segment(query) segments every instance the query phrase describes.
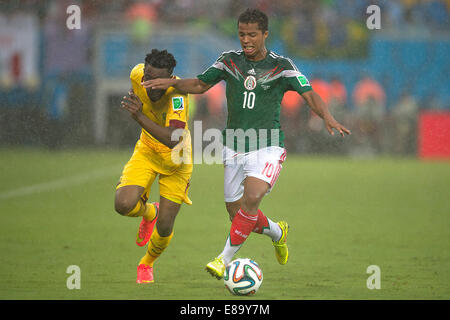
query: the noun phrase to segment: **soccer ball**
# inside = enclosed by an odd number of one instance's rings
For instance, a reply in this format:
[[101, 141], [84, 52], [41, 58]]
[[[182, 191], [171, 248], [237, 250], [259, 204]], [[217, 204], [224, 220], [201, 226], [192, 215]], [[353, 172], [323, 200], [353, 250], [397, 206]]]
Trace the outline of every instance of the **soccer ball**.
[[226, 288], [234, 295], [251, 295], [256, 293], [261, 285], [263, 280], [263, 276], [262, 271], [258, 264], [254, 261], [250, 259], [246, 258], [244, 259], [236, 259], [231, 262], [226, 268], [224, 276], [224, 283]]

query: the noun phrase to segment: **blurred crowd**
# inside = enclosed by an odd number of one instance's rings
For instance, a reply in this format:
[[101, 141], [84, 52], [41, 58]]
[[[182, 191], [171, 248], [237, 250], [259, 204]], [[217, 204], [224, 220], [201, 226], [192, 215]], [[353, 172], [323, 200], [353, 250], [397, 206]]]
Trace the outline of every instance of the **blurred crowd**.
[[[285, 133], [285, 143], [288, 151], [298, 153], [317, 153], [340, 154], [359, 156], [373, 156], [381, 154], [414, 154], [416, 150], [417, 116], [419, 109], [419, 103], [410, 92], [404, 92], [394, 106], [388, 108], [385, 90], [381, 84], [368, 75], [364, 75], [356, 84], [350, 93], [337, 75], [329, 79], [317, 78], [310, 79], [311, 85], [326, 103], [334, 117], [351, 129], [353, 134], [343, 140], [337, 140], [328, 134], [324, 127], [324, 123], [306, 104], [304, 100], [300, 95], [293, 91], [286, 92], [282, 101], [281, 118], [282, 129]], [[220, 83], [204, 94], [195, 96], [196, 110], [196, 120], [203, 120], [203, 128], [222, 128], [226, 119], [226, 113], [225, 86]], [[350, 104], [356, 107], [349, 108]]]
[[[163, 24], [174, 28], [188, 25], [201, 30], [215, 30], [225, 37], [236, 38], [236, 15], [249, 7], [258, 7], [267, 13], [270, 19], [269, 47], [281, 41], [290, 56], [307, 59], [345, 59], [360, 58], [367, 54], [367, 45], [370, 35], [365, 24], [368, 6], [374, 4], [381, 8], [381, 23], [384, 31], [408, 32], [415, 30], [432, 34], [448, 33], [450, 0], [235, 0], [59, 0], [3, 0], [0, 4], [0, 143], [44, 143], [54, 148], [74, 140], [84, 145], [92, 140], [92, 101], [95, 94], [92, 84], [92, 62], [93, 34], [100, 24], [113, 21], [128, 22], [134, 25], [135, 33], [146, 35], [145, 30], [156, 24]], [[436, 108], [431, 99], [417, 100], [407, 89], [397, 101], [388, 105], [385, 88], [368, 73], [349, 91], [338, 76], [328, 78], [318, 75], [310, 79], [313, 87], [329, 105], [332, 112], [339, 121], [346, 124], [354, 133], [351, 137], [338, 145], [330, 144], [328, 134], [316, 115], [310, 112], [300, 95], [289, 92], [285, 95], [282, 107], [282, 123], [286, 136], [287, 147], [293, 152], [325, 152], [371, 154], [388, 153], [414, 153], [416, 144], [417, 113], [420, 108]], [[205, 127], [224, 127], [226, 114], [223, 85], [218, 85], [204, 95], [195, 97], [197, 107], [192, 119], [205, 121]], [[72, 4], [80, 5], [83, 15], [83, 27], [76, 33], [60, 27], [66, 23], [67, 15], [65, 8]], [[14, 122], [26, 123], [30, 134], [19, 137], [11, 127]], [[85, 138], [71, 140], [67, 135]]]
[[[269, 40], [281, 39], [287, 46], [289, 53], [300, 57], [313, 58], [333, 57], [337, 58], [361, 56], [367, 53], [366, 47], [369, 33], [366, 27], [367, 7], [374, 4], [380, 7], [382, 28], [402, 32], [412, 31], [435, 33], [449, 30], [450, 0], [277, 0], [137, 0], [61, 0], [59, 5], [79, 4], [82, 8], [85, 20], [95, 20], [100, 17], [114, 21], [138, 19], [141, 28], [145, 28], [145, 24], [164, 23], [174, 26], [184, 26], [188, 23], [204, 29], [215, 29], [231, 37], [235, 36], [236, 15], [249, 7], [258, 7], [270, 16], [270, 30], [273, 36]], [[5, 0], [0, 3], [1, 12], [27, 11], [37, 13], [41, 20], [47, 19], [49, 14], [55, 6], [54, 0]]]

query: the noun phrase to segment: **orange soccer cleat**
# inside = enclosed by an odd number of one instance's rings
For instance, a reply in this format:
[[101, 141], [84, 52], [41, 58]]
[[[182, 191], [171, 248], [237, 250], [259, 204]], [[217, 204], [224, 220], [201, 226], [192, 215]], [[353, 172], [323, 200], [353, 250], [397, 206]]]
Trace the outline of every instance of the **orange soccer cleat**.
[[148, 221], [143, 217], [141, 222], [139, 228], [136, 238], [136, 244], [139, 246], [143, 246], [147, 244], [150, 238], [153, 231], [154, 226], [157, 220], [159, 208], [159, 203], [154, 201], [153, 205], [155, 205], [156, 209], [156, 215], [154, 219], [150, 221]]
[[152, 283], [154, 282], [153, 273], [153, 267], [143, 264], [139, 264], [137, 268], [137, 278], [136, 283], [140, 284], [147, 283]]

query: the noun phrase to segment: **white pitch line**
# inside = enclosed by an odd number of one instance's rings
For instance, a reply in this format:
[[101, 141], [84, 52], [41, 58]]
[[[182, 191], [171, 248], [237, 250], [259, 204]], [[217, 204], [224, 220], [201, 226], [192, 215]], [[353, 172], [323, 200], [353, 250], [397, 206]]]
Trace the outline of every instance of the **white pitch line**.
[[108, 176], [114, 174], [121, 174], [120, 167], [116, 165], [92, 171], [77, 175], [67, 177], [56, 180], [46, 182], [24, 187], [17, 188], [12, 190], [6, 191], [0, 193], [0, 200], [38, 193], [47, 192], [53, 190], [67, 187], [71, 187], [75, 185], [79, 185], [92, 180]]

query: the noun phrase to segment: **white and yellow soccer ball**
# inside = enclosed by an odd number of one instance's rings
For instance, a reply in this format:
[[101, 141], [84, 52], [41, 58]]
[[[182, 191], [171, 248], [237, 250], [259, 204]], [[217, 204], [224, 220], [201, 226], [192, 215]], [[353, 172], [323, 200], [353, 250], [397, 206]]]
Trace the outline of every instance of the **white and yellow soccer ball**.
[[254, 261], [248, 258], [240, 258], [234, 260], [229, 264], [227, 265], [224, 276], [224, 283], [226, 288], [234, 295], [251, 295], [256, 293], [260, 287], [262, 283], [263, 279], [263, 274], [261, 269], [258, 264]]

